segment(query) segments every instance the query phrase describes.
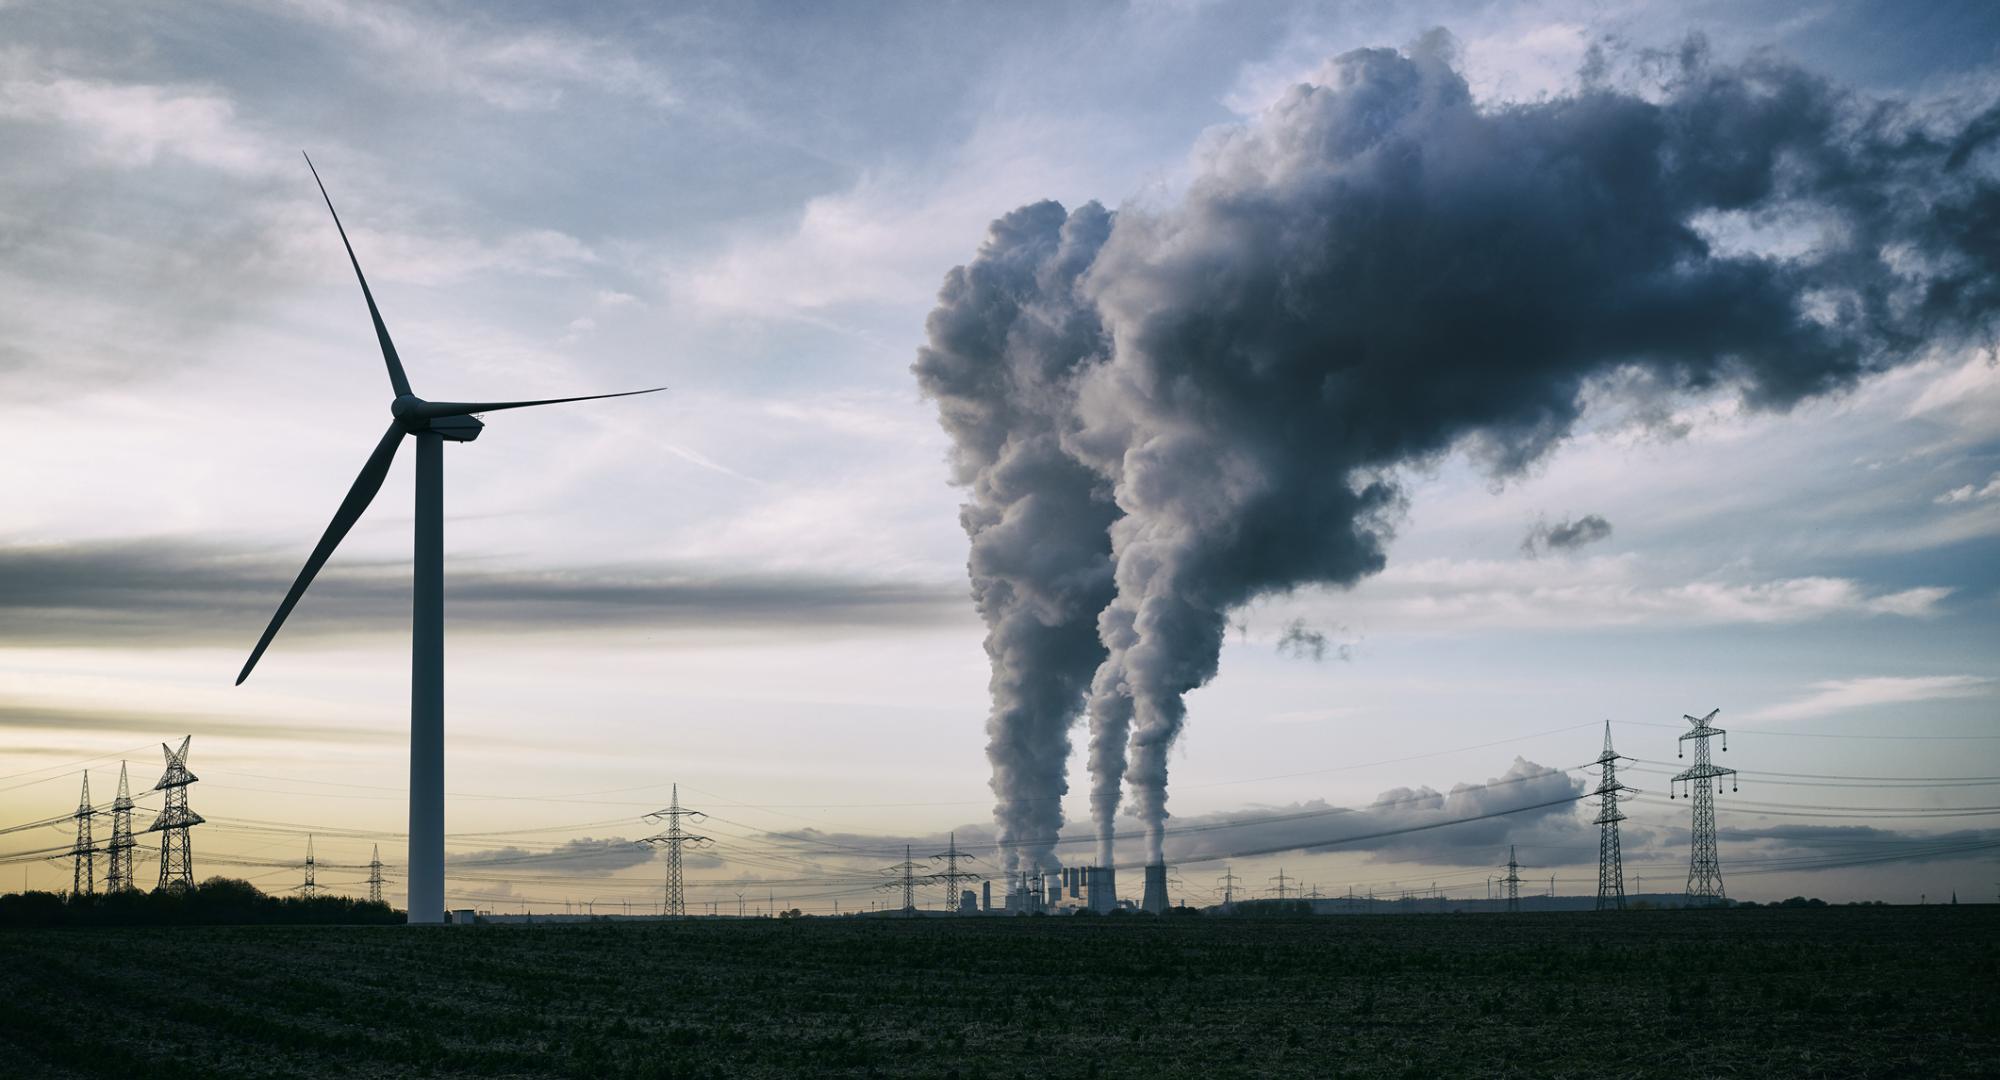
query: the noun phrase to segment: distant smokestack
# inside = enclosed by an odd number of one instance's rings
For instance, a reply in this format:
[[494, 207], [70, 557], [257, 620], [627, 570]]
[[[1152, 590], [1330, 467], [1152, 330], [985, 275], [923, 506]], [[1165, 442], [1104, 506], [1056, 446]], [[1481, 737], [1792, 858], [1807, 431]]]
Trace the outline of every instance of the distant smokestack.
[[993, 910], [991, 894], [991, 881], [989, 880], [982, 883], [982, 900], [981, 907], [983, 911], [990, 912]]
[[1168, 907], [1166, 867], [1164, 863], [1153, 863], [1145, 867], [1145, 881], [1141, 910], [1158, 915], [1166, 913]]
[[1086, 872], [1087, 878], [1088, 906], [1093, 912], [1108, 913], [1115, 909], [1117, 905], [1114, 867], [1089, 867]]

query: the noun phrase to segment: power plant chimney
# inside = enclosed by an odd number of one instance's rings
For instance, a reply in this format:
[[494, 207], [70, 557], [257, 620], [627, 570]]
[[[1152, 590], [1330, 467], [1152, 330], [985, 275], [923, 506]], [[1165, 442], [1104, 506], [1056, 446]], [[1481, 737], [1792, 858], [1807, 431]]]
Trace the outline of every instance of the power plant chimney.
[[989, 913], [993, 910], [991, 894], [991, 881], [989, 880], [982, 883], [982, 898], [981, 909]]
[[1165, 914], [1169, 907], [1166, 870], [1165, 863], [1156, 863], [1145, 866], [1144, 890], [1141, 908], [1146, 912], [1158, 915]]

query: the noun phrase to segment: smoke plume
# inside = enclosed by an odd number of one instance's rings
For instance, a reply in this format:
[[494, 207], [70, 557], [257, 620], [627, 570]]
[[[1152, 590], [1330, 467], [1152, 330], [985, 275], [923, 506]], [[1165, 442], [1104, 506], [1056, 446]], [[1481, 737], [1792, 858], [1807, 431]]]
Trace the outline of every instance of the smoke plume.
[[1587, 514], [1573, 521], [1565, 520], [1552, 525], [1539, 520], [1522, 539], [1521, 552], [1530, 559], [1546, 552], [1570, 551], [1609, 537], [1613, 531], [1611, 523], [1601, 515]]
[[1081, 710], [1084, 690], [1105, 652], [1098, 642], [1097, 616], [1112, 597], [1109, 527], [1117, 513], [1105, 483], [1059, 445], [1074, 378], [1100, 351], [1105, 341], [1096, 312], [1075, 289], [1111, 229], [1111, 215], [1094, 203], [1070, 213], [1051, 201], [1022, 208], [997, 221], [976, 260], [950, 273], [927, 325], [929, 341], [913, 369], [953, 439], [953, 479], [969, 490], [960, 520], [971, 541], [969, 568], [975, 601], [988, 627], [985, 645], [991, 664], [988, 756], [1006, 870], [1013, 874], [1057, 867], [1053, 849], [1061, 825], [1071, 727]]
[[[1209, 133], [1185, 196], [1167, 207], [1076, 211], [1039, 204], [1003, 218], [974, 263], [948, 277], [918, 369], [954, 437], [958, 481], [967, 485], [974, 588], [993, 631], [995, 778], [1006, 830], [1014, 802], [1061, 786], [1048, 770], [1086, 678], [1094, 726], [1106, 737], [1130, 724], [1128, 789], [1149, 834], [1147, 862], [1160, 859], [1169, 753], [1186, 719], [1183, 695], [1214, 677], [1229, 612], [1251, 599], [1311, 584], [1350, 585], [1381, 569], [1401, 506], [1400, 470], [1462, 451], [1504, 480], [1546, 456], [1577, 424], [1589, 389], [1652, 407], [1690, 394], [1733, 395], [1752, 408], [1780, 410], [1936, 348], [1976, 339], [2000, 296], [2000, 192], [1993, 171], [2000, 107], [1956, 127], [1896, 103], [1864, 99], [1774, 58], [1719, 65], [1694, 41], [1654, 85], [1609, 86], [1596, 63], [1575, 93], [1526, 105], [1482, 106], [1473, 102], [1447, 36], [1437, 31], [1404, 52], [1374, 48], [1340, 55], [1250, 123]], [[1093, 743], [1093, 807], [1124, 763]], [[1775, 247], [1769, 229], [1813, 240]]]

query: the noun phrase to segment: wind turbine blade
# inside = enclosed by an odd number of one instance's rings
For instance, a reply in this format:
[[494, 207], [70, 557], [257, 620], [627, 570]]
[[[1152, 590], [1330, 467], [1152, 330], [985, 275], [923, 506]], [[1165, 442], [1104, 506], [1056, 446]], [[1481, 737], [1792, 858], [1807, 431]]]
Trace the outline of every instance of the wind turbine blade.
[[393, 389], [398, 396], [411, 395], [412, 391], [401, 362], [360, 267], [328, 194], [308, 156], [303, 154], [334, 220], [364, 295], [386, 364]]
[[427, 401], [419, 403], [412, 408], [408, 415], [423, 419], [434, 419], [537, 406], [647, 394], [662, 391], [668, 387], [657, 387], [637, 391], [563, 398], [504, 402], [461, 402]]
[[244, 682], [296, 604], [337, 546], [368, 506], [382, 485], [405, 433], [400, 422], [391, 425], [370, 455], [327, 528], [236, 679], [237, 686]]

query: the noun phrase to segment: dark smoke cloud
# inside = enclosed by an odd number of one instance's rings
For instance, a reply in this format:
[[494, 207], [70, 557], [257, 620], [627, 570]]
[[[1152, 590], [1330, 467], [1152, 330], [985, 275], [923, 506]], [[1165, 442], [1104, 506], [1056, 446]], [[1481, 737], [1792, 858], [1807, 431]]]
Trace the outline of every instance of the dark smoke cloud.
[[[1868, 101], [1774, 58], [1719, 65], [1692, 41], [1657, 85], [1621, 90], [1595, 76], [1574, 93], [1526, 105], [1478, 106], [1441, 31], [1403, 52], [1373, 48], [1339, 56], [1251, 123], [1211, 134], [1184, 199], [1163, 209], [1122, 209], [1087, 269], [1010, 277], [1021, 288], [982, 301], [955, 270], [933, 319], [932, 350], [949, 327], [980, 327], [993, 348], [956, 354], [979, 370], [954, 372], [978, 406], [938, 394], [967, 484], [966, 456], [1058, 435], [1064, 458], [1085, 465], [1116, 506], [1109, 528], [1115, 593], [1098, 618], [1098, 639], [1032, 668], [995, 668], [996, 714], [1016, 695], [1054, 703], [1046, 715], [1067, 717], [1079, 668], [1103, 648], [1089, 703], [1102, 730], [1131, 726], [1128, 785], [1157, 860], [1166, 821], [1167, 756], [1185, 720], [1184, 694], [1213, 678], [1230, 611], [1251, 599], [1311, 584], [1350, 585], [1381, 569], [1401, 505], [1400, 470], [1461, 450], [1504, 479], [1542, 459], [1574, 429], [1592, 387], [1647, 406], [1692, 394], [1731, 394], [1755, 409], [1783, 409], [1940, 347], [1981, 340], [2000, 294], [2000, 188], [1993, 179], [1998, 107], [1951, 131], [1893, 102]], [[1061, 212], [1045, 204], [1002, 219], [978, 262], [1042, 267], [1050, 233], [1010, 225], [1026, 212], [1055, 221]], [[1048, 458], [1040, 464], [1061, 483], [968, 504], [973, 517], [1043, 494], [1075, 504], [1092, 485]], [[1813, 228], [1815, 241], [1799, 254], [1777, 255], [1737, 241], [1767, 223]], [[1020, 311], [1061, 311], [1053, 353], [1013, 330]], [[1065, 518], [1053, 550], [1093, 550], [1078, 518]], [[1061, 372], [1015, 393], [1018, 371]], [[1048, 625], [1075, 628], [1076, 606]], [[1004, 803], [1013, 782], [995, 774]]]
[[1327, 634], [1307, 624], [1304, 619], [1300, 618], [1288, 623], [1277, 644], [1277, 651], [1282, 655], [1288, 655], [1300, 659], [1309, 658], [1316, 662], [1324, 661], [1330, 650], [1339, 660], [1351, 659], [1351, 645], [1345, 642], [1337, 643], [1330, 640]]
[[[1094, 203], [1069, 213], [1053, 202], [1022, 208], [994, 223], [988, 241], [972, 264], [951, 271], [927, 324], [929, 339], [914, 368], [923, 391], [937, 401], [943, 425], [953, 438], [953, 480], [969, 490], [960, 518], [971, 542], [969, 569], [976, 604], [989, 629], [985, 644], [991, 663], [988, 755], [1007, 870], [1022, 872], [1059, 865], [1052, 848], [1062, 825], [1070, 729], [1080, 711], [1083, 692], [1102, 655], [1096, 618], [1112, 595], [1109, 528], [1116, 512], [1103, 482], [1061, 447], [1063, 403], [1074, 396], [1073, 378], [1102, 349], [1103, 335], [1094, 311], [1076, 292], [1079, 274], [1091, 263], [1111, 228], [1111, 216]], [[1092, 744], [1093, 761], [1108, 746], [1123, 758], [1123, 730]]]
[[1523, 538], [1521, 548], [1524, 555], [1533, 558], [1547, 552], [1570, 551], [1609, 537], [1612, 532], [1612, 525], [1608, 520], [1598, 514], [1589, 514], [1572, 521], [1565, 520], [1554, 525], [1538, 521]]

